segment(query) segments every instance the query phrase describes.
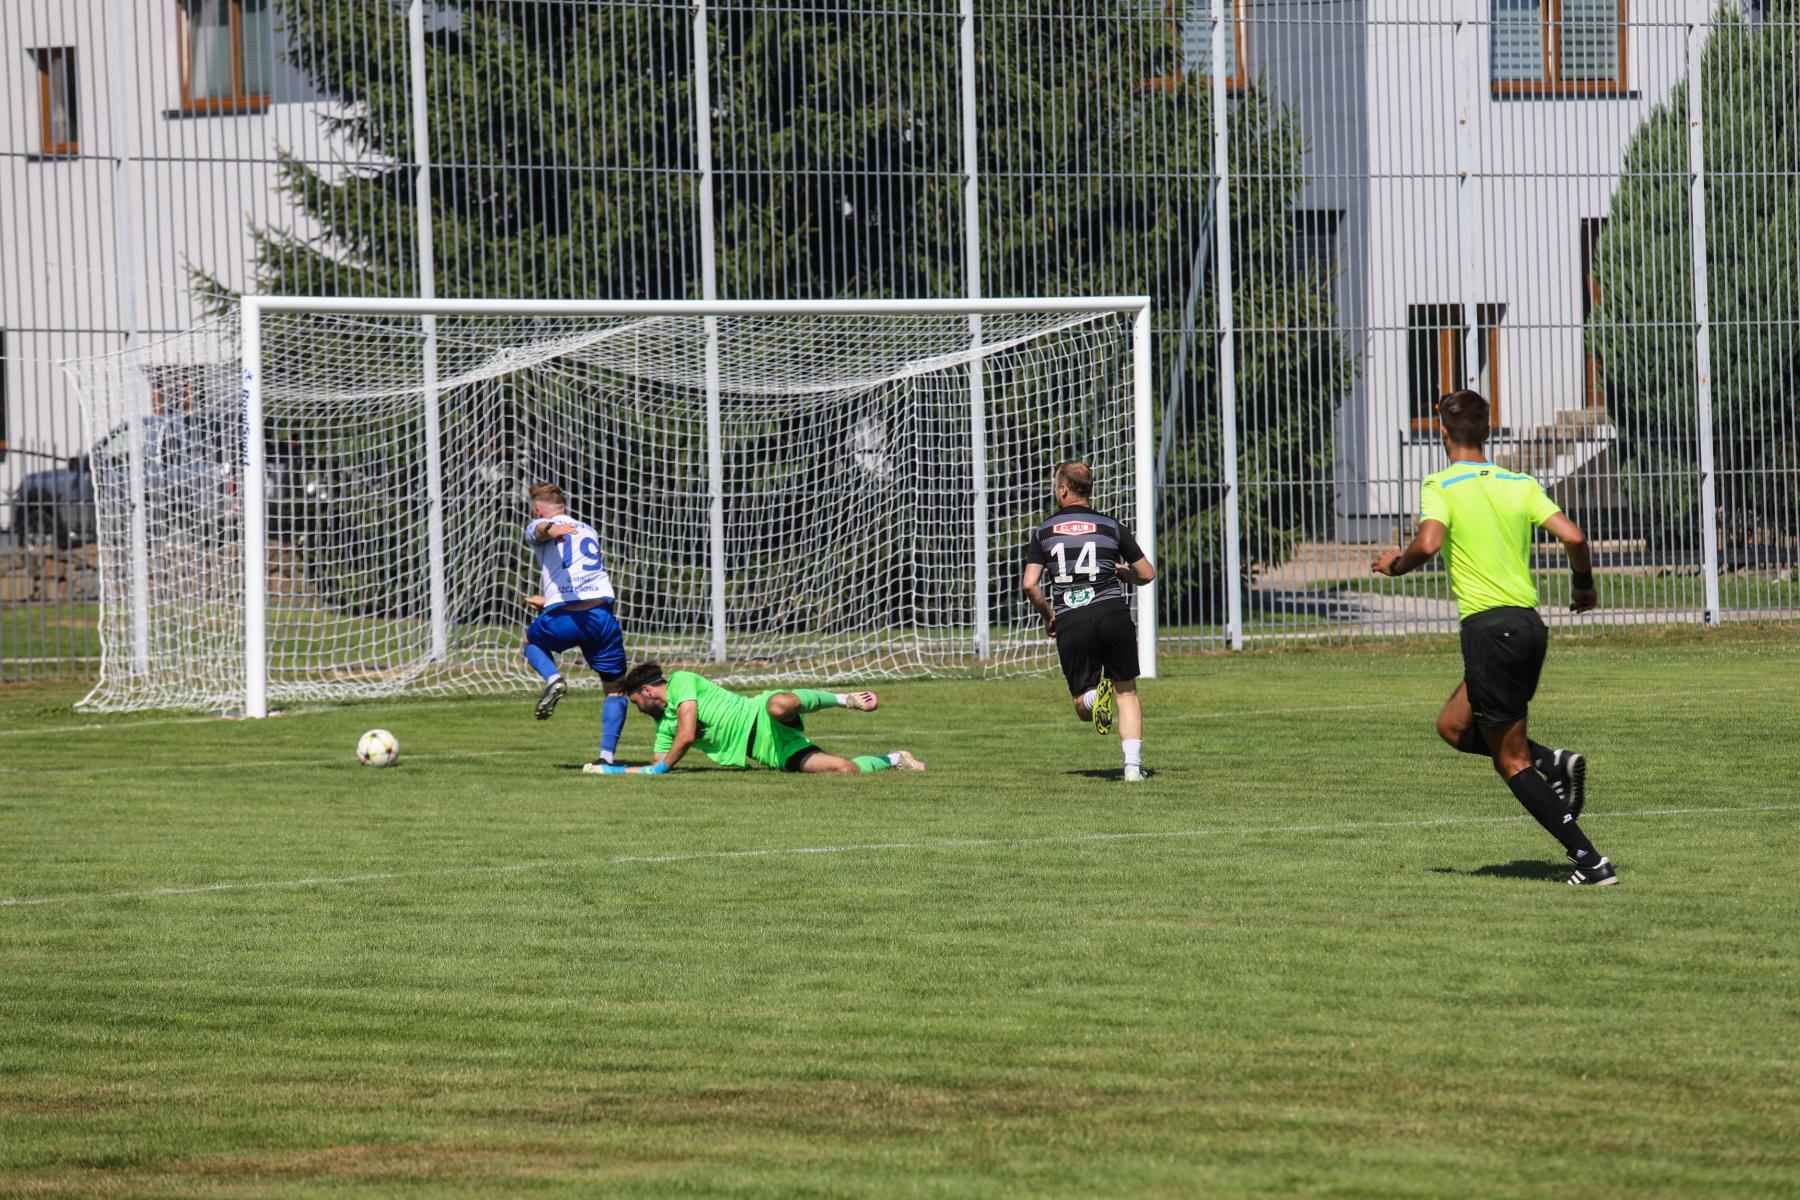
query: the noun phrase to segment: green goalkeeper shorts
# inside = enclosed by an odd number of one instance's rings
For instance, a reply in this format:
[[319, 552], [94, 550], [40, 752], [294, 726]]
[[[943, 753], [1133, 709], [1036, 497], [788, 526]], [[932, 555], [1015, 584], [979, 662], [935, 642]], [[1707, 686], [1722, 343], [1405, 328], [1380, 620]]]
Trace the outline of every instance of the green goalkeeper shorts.
[[807, 759], [820, 752], [818, 747], [807, 737], [802, 729], [786, 725], [767, 716], [767, 702], [779, 691], [768, 691], [757, 697], [757, 714], [749, 741], [748, 754], [752, 761], [771, 769], [799, 772]]

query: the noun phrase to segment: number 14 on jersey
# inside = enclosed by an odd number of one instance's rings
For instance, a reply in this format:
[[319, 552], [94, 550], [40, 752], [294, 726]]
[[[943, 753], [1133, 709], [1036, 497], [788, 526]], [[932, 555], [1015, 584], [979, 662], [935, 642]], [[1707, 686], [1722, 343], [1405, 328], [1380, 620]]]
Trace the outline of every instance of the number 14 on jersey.
[[1057, 542], [1050, 548], [1057, 561], [1057, 574], [1052, 578], [1054, 582], [1061, 584], [1073, 582], [1076, 574], [1084, 574], [1090, 583], [1096, 581], [1100, 575], [1097, 565], [1096, 543], [1091, 539], [1082, 543], [1074, 568], [1074, 573], [1070, 572], [1063, 543]]

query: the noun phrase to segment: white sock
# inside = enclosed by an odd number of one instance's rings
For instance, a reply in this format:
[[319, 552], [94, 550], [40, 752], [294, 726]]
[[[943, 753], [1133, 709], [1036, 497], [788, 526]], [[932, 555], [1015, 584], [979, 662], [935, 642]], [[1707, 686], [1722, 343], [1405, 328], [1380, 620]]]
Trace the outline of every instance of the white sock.
[[615, 760], [614, 752], [602, 749], [599, 753], [599, 760], [604, 763], [609, 764], [613, 764]]
[[850, 698], [849, 694], [843, 693], [835, 693], [835, 699], [838, 706], [848, 708], [850, 705]]
[[563, 677], [559, 671], [546, 681], [547, 684], [558, 682], [563, 680]]
[[1081, 698], [1084, 706], [1091, 714], [1095, 706], [1097, 698], [1097, 689], [1090, 689], [1085, 692]]
[[1121, 743], [1124, 765], [1128, 767], [1135, 766], [1141, 767], [1141, 761], [1142, 739], [1122, 739]]

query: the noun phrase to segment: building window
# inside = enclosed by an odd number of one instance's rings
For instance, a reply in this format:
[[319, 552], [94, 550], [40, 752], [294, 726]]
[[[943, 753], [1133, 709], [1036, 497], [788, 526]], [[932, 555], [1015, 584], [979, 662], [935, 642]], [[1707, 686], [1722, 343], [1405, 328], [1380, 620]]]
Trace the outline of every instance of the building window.
[[40, 49], [34, 52], [38, 75], [40, 110], [41, 154], [55, 156], [78, 154], [78, 121], [75, 49], [70, 47]]
[[1295, 277], [1318, 277], [1330, 280], [1336, 268], [1338, 230], [1343, 217], [1343, 209], [1299, 209], [1290, 214], [1291, 231], [1290, 274]]
[[[1210, 0], [1149, 0], [1169, 21], [1179, 40], [1178, 66], [1174, 75], [1149, 81], [1152, 87], [1166, 88], [1178, 86], [1185, 81], [1208, 83], [1211, 77], [1212, 9]], [[1242, 91], [1247, 85], [1245, 33], [1249, 0], [1225, 0], [1225, 84], [1230, 91]]]
[[1594, 96], [1617, 95], [1626, 92], [1626, 0], [1491, 0], [1491, 90], [1496, 97]]
[[[1584, 329], [1600, 302], [1600, 294], [1594, 268], [1597, 245], [1606, 224], [1606, 218], [1583, 218], [1579, 226], [1580, 257], [1583, 277], [1582, 294], [1582, 317]], [[1584, 348], [1584, 365], [1585, 371], [1584, 390], [1585, 402], [1588, 407], [1599, 409], [1605, 406], [1604, 381], [1601, 361], [1591, 348]]]
[[[1465, 386], [1465, 336], [1463, 306], [1457, 304], [1411, 305], [1408, 310], [1408, 375], [1410, 422], [1414, 430], [1435, 429], [1437, 403], [1442, 396]], [[1500, 350], [1500, 328], [1505, 312], [1504, 304], [1479, 304], [1476, 309], [1477, 368], [1472, 387], [1490, 401], [1491, 426], [1499, 428], [1501, 407]]]
[[268, 104], [272, 51], [270, 0], [177, 0], [181, 16], [181, 104], [183, 111], [199, 113], [258, 112]]

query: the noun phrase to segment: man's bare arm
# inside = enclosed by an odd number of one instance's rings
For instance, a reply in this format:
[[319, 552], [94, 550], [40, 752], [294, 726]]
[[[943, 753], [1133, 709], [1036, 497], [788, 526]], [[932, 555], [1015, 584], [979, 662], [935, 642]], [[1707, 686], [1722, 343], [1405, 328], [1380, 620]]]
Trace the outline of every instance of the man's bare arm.
[[1378, 556], [1370, 565], [1374, 573], [1398, 577], [1418, 568], [1438, 553], [1441, 548], [1446, 528], [1442, 523], [1434, 520], [1425, 520], [1421, 524], [1417, 533], [1407, 547], [1400, 551], [1391, 551]]
[[[658, 757], [658, 763], [665, 769], [672, 768], [695, 742], [698, 736], [697, 701], [688, 700], [677, 706], [677, 729], [669, 749]], [[646, 767], [630, 767], [627, 773], [645, 773]]]
[[1563, 513], [1557, 512], [1544, 521], [1543, 527], [1562, 542], [1568, 557], [1573, 583], [1570, 610], [1577, 612], [1589, 611], [1597, 606], [1597, 592], [1592, 576], [1591, 552], [1582, 530]]
[[1121, 580], [1138, 585], [1148, 584], [1157, 577], [1153, 565], [1147, 557], [1143, 557], [1130, 564], [1116, 564], [1115, 571]]
[[539, 543], [545, 543], [575, 533], [576, 529], [575, 525], [557, 521], [553, 518], [547, 518], [535, 527], [533, 536], [535, 541]]
[[1054, 609], [1044, 595], [1041, 584], [1043, 565], [1036, 563], [1026, 563], [1022, 580], [1022, 590], [1034, 608], [1044, 619], [1047, 631], [1054, 637], [1055, 624]]

